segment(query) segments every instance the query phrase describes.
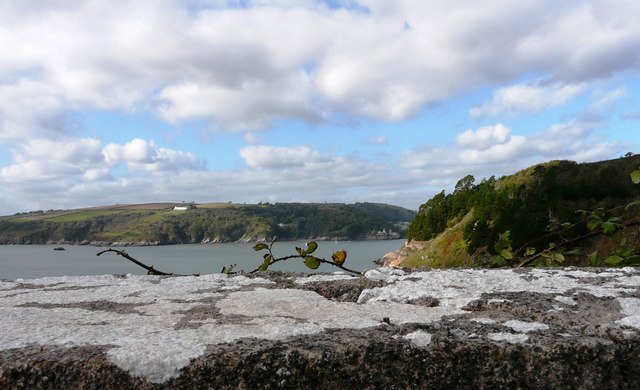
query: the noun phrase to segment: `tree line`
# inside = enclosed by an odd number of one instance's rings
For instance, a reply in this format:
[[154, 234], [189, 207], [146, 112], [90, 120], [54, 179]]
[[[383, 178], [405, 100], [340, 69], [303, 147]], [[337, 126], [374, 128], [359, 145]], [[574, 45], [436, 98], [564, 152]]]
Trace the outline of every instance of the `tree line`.
[[580, 210], [600, 210], [602, 220], [616, 218], [626, 213], [633, 217], [639, 212], [618, 207], [640, 198], [640, 186], [633, 184], [628, 175], [640, 165], [640, 155], [631, 155], [624, 158], [602, 162], [581, 164], [571, 161], [554, 161], [534, 166], [513, 175], [497, 179], [493, 176], [478, 183], [473, 176], [468, 175], [458, 181], [453, 192], [449, 194], [442, 191], [421, 205], [407, 232], [407, 239], [425, 241], [434, 238], [460, 221], [467, 213], [472, 213], [472, 221], [465, 226], [464, 237], [469, 255], [484, 252], [494, 255], [498, 253], [497, 246], [504, 232], [509, 232], [509, 242], [513, 249], [530, 247], [532, 251], [539, 251], [567, 238], [583, 235], [590, 230], [589, 221]]

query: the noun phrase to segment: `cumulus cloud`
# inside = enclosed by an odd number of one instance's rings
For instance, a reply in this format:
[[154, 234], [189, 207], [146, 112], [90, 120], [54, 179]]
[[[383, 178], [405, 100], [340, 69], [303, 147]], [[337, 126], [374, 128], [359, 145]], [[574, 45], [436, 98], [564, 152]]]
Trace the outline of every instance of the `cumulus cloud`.
[[[487, 115], [512, 110], [534, 112], [569, 101], [588, 82], [636, 68], [640, 50], [640, 29], [636, 19], [640, 6], [633, 0], [579, 2], [517, 2], [483, 1], [455, 4], [448, 1], [427, 2], [404, 1], [390, 2], [367, 1], [336, 3], [331, 8], [322, 2], [243, 2], [243, 7], [226, 7], [224, 2], [195, 1], [185, 2], [167, 0], [154, 3], [95, 1], [89, 2], [10, 2], [0, 9], [0, 45], [12, 55], [0, 58], [0, 96], [25, 96], [29, 104], [19, 98], [3, 105], [1, 136], [26, 134], [43, 135], [43, 126], [34, 125], [43, 114], [63, 119], [81, 108], [129, 111], [150, 108], [166, 121], [209, 120], [217, 130], [257, 130], [267, 128], [280, 118], [294, 118], [309, 121], [330, 120], [339, 114], [394, 121], [405, 120], [428, 106], [479, 86], [504, 84], [535, 71], [551, 81], [551, 85], [514, 85], [498, 92], [493, 100], [471, 110], [474, 115]], [[48, 131], [59, 131], [63, 125], [48, 126]], [[24, 110], [19, 108], [43, 106], [44, 110]]]
[[567, 123], [553, 125], [546, 129], [527, 136], [512, 134], [511, 130], [500, 124], [475, 130], [468, 130], [458, 135], [456, 147], [445, 148], [440, 146], [422, 146], [404, 153], [401, 160], [401, 165], [415, 173], [437, 177], [448, 178], [449, 183], [454, 183], [454, 178], [469, 174], [483, 176], [509, 174], [538, 162], [556, 159], [567, 159], [581, 162], [607, 159], [623, 150], [627, 146], [617, 142], [605, 142], [592, 124], [573, 120]]
[[58, 142], [46, 139], [34, 139], [13, 150], [15, 164], [0, 169], [0, 177], [8, 182], [39, 181], [53, 179], [66, 176], [83, 175], [85, 171], [98, 167], [103, 160], [99, 141], [92, 139], [82, 139], [65, 142]]
[[[13, 164], [0, 168], [0, 185], [9, 198], [19, 198], [23, 204], [35, 203], [37, 198], [42, 203], [62, 205], [66, 207], [76, 207], [80, 204], [90, 205], [102, 198], [107, 199], [112, 195], [117, 197], [119, 191], [129, 190], [134, 183], [139, 183], [140, 194], [145, 194], [145, 187], [156, 181], [155, 175], [169, 176], [179, 172], [199, 171], [204, 169], [202, 162], [190, 153], [158, 147], [154, 142], [136, 139], [122, 145], [110, 144], [103, 146], [99, 140], [90, 138], [78, 139], [69, 138], [58, 141], [46, 139], [34, 139], [13, 149]], [[152, 174], [142, 179], [138, 178], [139, 171]], [[122, 172], [114, 169], [122, 164], [127, 168]]]
[[153, 141], [148, 141], [137, 138], [123, 145], [113, 143], [106, 145], [103, 151], [104, 159], [109, 165], [117, 165], [123, 163], [127, 164], [130, 171], [163, 172], [176, 172], [184, 170], [195, 170], [202, 169], [204, 164], [195, 155], [191, 153], [158, 147]]
[[[393, 200], [392, 195], [423, 194], [420, 185], [445, 185], [470, 172], [508, 173], [533, 161], [554, 158], [596, 159], [610, 157], [620, 146], [597, 139], [597, 127], [626, 92], [623, 88], [592, 95], [593, 110], [531, 135], [498, 123], [507, 120], [496, 117], [493, 127], [476, 125], [456, 136], [454, 145], [419, 146], [403, 154], [399, 168], [391, 158], [380, 164], [354, 154], [336, 155], [315, 146], [267, 146], [260, 131], [290, 120], [297, 123], [404, 121], [451, 98], [498, 86], [502, 88], [470, 110], [472, 118], [523, 113], [530, 114], [565, 105], [580, 95], [605, 86], [618, 75], [637, 71], [640, 54], [640, 3], [634, 0], [554, 1], [477, 1], [460, 4], [449, 1], [261, 1], [159, 0], [151, 6], [146, 2], [9, 1], [0, 6], [0, 44], [8, 55], [0, 56], [0, 143], [14, 158], [0, 169], [0, 198], [20, 198], [33, 205], [39, 193], [52, 194], [47, 198], [77, 206], [77, 199], [91, 199], [91, 204], [131, 201], [131, 194], [142, 193], [145, 201], [179, 197], [205, 199], [218, 196], [250, 201], [246, 188], [262, 197], [285, 200], [358, 200], [363, 192], [372, 200]], [[171, 149], [132, 135], [130, 142], [114, 143], [102, 129], [83, 128], [82, 117], [84, 112], [152, 114], [180, 133], [195, 122], [211, 131], [240, 131], [251, 145], [238, 151], [244, 164], [231, 171], [212, 171], [193, 153]], [[367, 145], [387, 143], [381, 135], [365, 139]], [[637, 109], [630, 108], [625, 118], [637, 120]], [[265, 180], [265, 175], [287, 172], [277, 180]]]
[[240, 150], [240, 155], [245, 161], [248, 166], [257, 169], [281, 169], [300, 168], [310, 164], [325, 162], [329, 160], [319, 153], [306, 146], [286, 147], [276, 147], [259, 145], [261, 146], [248, 146]]
[[565, 85], [557, 84], [540, 86], [542, 85], [518, 84], [508, 87], [499, 89], [495, 92], [492, 100], [481, 105], [471, 108], [469, 112], [472, 117], [477, 118], [487, 116], [493, 116], [503, 113], [512, 114], [521, 113], [534, 114], [553, 107], [564, 105], [584, 90], [584, 85], [580, 84], [571, 84]]
[[[42, 147], [31, 148], [32, 154], [21, 148], [20, 162], [0, 171], [0, 192], [10, 200], [20, 193], [20, 204], [31, 209], [70, 208], [102, 204], [190, 200], [200, 201], [217, 200], [241, 202], [278, 201], [353, 202], [362, 200], [362, 193], [367, 193], [367, 200], [392, 203], [398, 193], [410, 194], [405, 188], [416, 178], [398, 174], [392, 165], [374, 162], [355, 156], [335, 156], [304, 146], [281, 147], [271, 146], [248, 146], [240, 151], [247, 164], [246, 168], [221, 171], [199, 169], [189, 164], [171, 168], [161, 171], [154, 171], [149, 175], [139, 175], [139, 169], [158, 163], [158, 159], [170, 154], [149, 141], [135, 139], [127, 143], [102, 146], [95, 140], [87, 140], [53, 156], [46, 156]], [[73, 167], [72, 171], [56, 168], [63, 163]], [[31, 170], [33, 165], [46, 172], [36, 175]], [[126, 167], [125, 172], [119, 172], [118, 166]], [[416, 200], [423, 195], [415, 191]], [[179, 159], [174, 159], [174, 164], [179, 165]], [[58, 147], [61, 143], [48, 146]], [[172, 150], [174, 156], [180, 153]]]
[[468, 149], [483, 150], [496, 145], [504, 144], [510, 140], [510, 130], [501, 123], [494, 126], [489, 126], [473, 130], [470, 129], [458, 135], [456, 138], [458, 145]]

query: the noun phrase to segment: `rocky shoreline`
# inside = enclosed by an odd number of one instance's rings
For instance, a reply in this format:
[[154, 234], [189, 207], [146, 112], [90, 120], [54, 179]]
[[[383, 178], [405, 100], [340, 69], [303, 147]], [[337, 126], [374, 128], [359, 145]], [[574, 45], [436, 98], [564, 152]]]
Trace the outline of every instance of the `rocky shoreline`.
[[[0, 241], [0, 245], [73, 245], [86, 246], [109, 247], [151, 246], [190, 244], [198, 244], [235, 243], [247, 243], [266, 242], [270, 241], [263, 237], [254, 237], [250, 238], [243, 238], [239, 240], [206, 239], [200, 242], [182, 242], [178, 243], [155, 241], [100, 241], [93, 241], [85, 240], [79, 241], [57, 240], [49, 240], [41, 242], [34, 242], [31, 240], [24, 241], [11, 239]], [[314, 238], [302, 238], [295, 240], [283, 240], [280, 242], [311, 241], [352, 241], [347, 238], [340, 239], [323, 237], [318, 237]], [[398, 238], [385, 238], [367, 237], [356, 241], [370, 241], [393, 240]]]

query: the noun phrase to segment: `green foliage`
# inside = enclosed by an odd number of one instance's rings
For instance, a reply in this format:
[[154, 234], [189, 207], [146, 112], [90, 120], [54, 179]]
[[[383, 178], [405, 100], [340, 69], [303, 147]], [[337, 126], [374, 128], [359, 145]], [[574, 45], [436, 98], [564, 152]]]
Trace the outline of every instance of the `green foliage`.
[[400, 232], [392, 224], [399, 218], [411, 219], [413, 212], [396, 206], [367, 203], [358, 203], [354, 205], [338, 204], [318, 204], [276, 203], [278, 204], [246, 205], [212, 204], [183, 211], [172, 211], [168, 209], [131, 209], [119, 205], [117, 209], [61, 211], [23, 214], [11, 217], [0, 218], [0, 243], [43, 243], [64, 240], [73, 242], [90, 241], [115, 242], [156, 242], [162, 244], [213, 242], [255, 241], [277, 236], [285, 240], [294, 240], [322, 237], [328, 239], [334, 238], [347, 240], [363, 239], [380, 230]]
[[598, 255], [598, 251], [594, 251], [589, 257], [591, 267], [592, 266], [599, 266], [604, 265], [613, 267], [632, 266], [640, 266], [640, 249], [628, 245], [626, 238], [622, 238], [618, 246], [612, 254], [601, 260]]
[[232, 264], [234, 265], [227, 266], [223, 266], [222, 270], [221, 271], [222, 274], [226, 274], [228, 275], [237, 273], [234, 270], [236, 264]]
[[[482, 264], [500, 266], [509, 264], [517, 258], [535, 259], [534, 264], [543, 265], [559, 265], [567, 262], [567, 256], [587, 258], [573, 250], [565, 251], [565, 247], [569, 239], [601, 235], [612, 237], [629, 225], [626, 214], [640, 204], [640, 188], [633, 184], [640, 181], [640, 168], [633, 171], [629, 180], [629, 166], [637, 167], [640, 162], [640, 156], [632, 155], [621, 159], [585, 164], [579, 164], [569, 161], [554, 161], [529, 168], [510, 176], [496, 180], [492, 177], [476, 185], [473, 176], [468, 175], [459, 180], [452, 194], [440, 192], [421, 206], [407, 233], [407, 238], [423, 241], [431, 240], [425, 245], [431, 245], [464, 215], [473, 214], [473, 219], [463, 227], [467, 253], [490, 260], [482, 260]], [[559, 248], [554, 243], [562, 244]]]
[[610, 235], [614, 233], [618, 228], [622, 226], [623, 218], [618, 216], [608, 216], [604, 208], [599, 208], [594, 211], [580, 210], [579, 209], [576, 213], [585, 217], [587, 221], [587, 228], [592, 231], [599, 229], [601, 229], [605, 235]]
[[339, 250], [333, 253], [332, 260], [328, 260], [314, 256], [313, 253], [318, 249], [318, 244], [314, 241], [307, 243], [305, 248], [295, 247], [297, 254], [276, 258], [273, 253], [273, 247], [277, 239], [275, 236], [269, 244], [263, 243], [258, 243], [253, 247], [255, 251], [267, 251], [263, 256], [263, 262], [257, 269], [251, 272], [258, 272], [267, 271], [270, 266], [278, 262], [297, 258], [302, 260], [305, 265], [310, 269], [318, 269], [322, 263], [328, 264], [342, 269], [348, 272], [356, 274], [360, 274], [360, 272], [352, 270], [343, 266], [344, 263], [347, 257], [347, 252], [344, 250]]
[[640, 184], [640, 166], [639, 168], [633, 171], [632, 171], [630, 175], [633, 183], [636, 184]]
[[307, 267], [311, 269], [315, 269], [319, 268], [320, 264], [320, 260], [312, 256], [307, 256], [305, 257], [304, 258], [304, 263]]
[[499, 256], [505, 260], [508, 261], [512, 260], [514, 256], [510, 238], [510, 231], [507, 231], [501, 234], [500, 233], [498, 240], [495, 245], [495, 249]]

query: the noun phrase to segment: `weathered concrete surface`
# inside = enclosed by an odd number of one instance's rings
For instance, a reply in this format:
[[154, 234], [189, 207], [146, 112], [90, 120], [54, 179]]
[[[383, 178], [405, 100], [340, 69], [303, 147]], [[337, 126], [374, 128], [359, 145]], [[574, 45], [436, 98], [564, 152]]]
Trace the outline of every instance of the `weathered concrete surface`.
[[390, 269], [369, 270], [365, 279], [339, 275], [313, 275], [273, 273], [258, 277], [207, 275], [199, 277], [109, 276], [49, 278], [0, 283], [0, 388], [423, 388], [640, 388], [640, 269], [482, 270], [461, 270], [410, 272]]

